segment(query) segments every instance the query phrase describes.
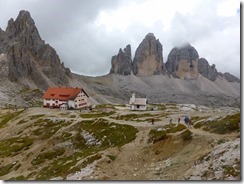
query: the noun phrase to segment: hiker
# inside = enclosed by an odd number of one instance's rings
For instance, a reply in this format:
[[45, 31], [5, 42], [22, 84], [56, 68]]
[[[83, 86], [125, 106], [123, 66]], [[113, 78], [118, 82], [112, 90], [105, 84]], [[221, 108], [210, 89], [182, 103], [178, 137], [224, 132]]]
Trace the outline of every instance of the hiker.
[[186, 115], [184, 120], [186, 125], [189, 123], [189, 117], [187, 116]]
[[178, 125], [180, 123], [181, 119], [182, 118], [178, 117]]
[[152, 125], [154, 125], [154, 118], [152, 118]]
[[172, 124], [172, 118], [170, 118], [170, 120], [169, 124]]

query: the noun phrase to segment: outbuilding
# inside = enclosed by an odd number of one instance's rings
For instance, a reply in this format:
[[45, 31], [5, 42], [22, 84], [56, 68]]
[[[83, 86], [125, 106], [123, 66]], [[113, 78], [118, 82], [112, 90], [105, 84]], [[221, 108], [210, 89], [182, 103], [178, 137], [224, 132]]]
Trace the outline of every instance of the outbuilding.
[[147, 98], [137, 98], [135, 97], [135, 93], [133, 93], [131, 98], [130, 99], [129, 103], [130, 107], [130, 110], [134, 110], [145, 111], [147, 108]]

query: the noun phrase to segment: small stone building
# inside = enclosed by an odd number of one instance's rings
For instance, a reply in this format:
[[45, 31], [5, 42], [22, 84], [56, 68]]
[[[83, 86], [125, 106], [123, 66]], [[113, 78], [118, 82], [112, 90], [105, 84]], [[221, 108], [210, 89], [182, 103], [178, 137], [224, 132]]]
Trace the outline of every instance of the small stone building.
[[147, 98], [135, 98], [135, 93], [133, 93], [131, 98], [130, 99], [129, 103], [130, 107], [130, 110], [137, 110], [141, 111], [139, 110], [143, 111], [147, 109]]

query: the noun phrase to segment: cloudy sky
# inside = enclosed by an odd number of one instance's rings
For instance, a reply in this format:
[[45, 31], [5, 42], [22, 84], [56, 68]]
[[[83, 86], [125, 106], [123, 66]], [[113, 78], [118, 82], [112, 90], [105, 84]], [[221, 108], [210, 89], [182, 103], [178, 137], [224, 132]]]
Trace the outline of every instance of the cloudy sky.
[[210, 65], [215, 64], [218, 72], [229, 72], [240, 78], [240, 1], [236, 0], [139, 0], [0, 0], [0, 27], [5, 31], [9, 18], [16, 18], [20, 10], [26, 10], [30, 12], [42, 38], [47, 43], [54, 47], [60, 57], [61, 61], [74, 72], [79, 74], [92, 76], [105, 75], [110, 71], [111, 65], [111, 57], [117, 54], [120, 48], [124, 48], [127, 44], [131, 45], [133, 54], [138, 46], [148, 32], [154, 33], [155, 37], [159, 39], [163, 46], [164, 64], [167, 60], [168, 54], [172, 48], [188, 42], [195, 47], [199, 54], [199, 56], [207, 59]]

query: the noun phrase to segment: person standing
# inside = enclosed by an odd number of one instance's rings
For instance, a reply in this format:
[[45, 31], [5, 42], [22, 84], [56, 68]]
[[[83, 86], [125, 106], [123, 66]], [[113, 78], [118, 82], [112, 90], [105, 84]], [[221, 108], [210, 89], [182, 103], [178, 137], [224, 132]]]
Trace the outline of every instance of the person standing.
[[172, 118], [170, 118], [170, 120], [169, 124], [172, 124]]
[[178, 125], [180, 123], [181, 119], [182, 118], [178, 117]]

